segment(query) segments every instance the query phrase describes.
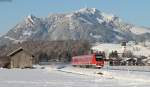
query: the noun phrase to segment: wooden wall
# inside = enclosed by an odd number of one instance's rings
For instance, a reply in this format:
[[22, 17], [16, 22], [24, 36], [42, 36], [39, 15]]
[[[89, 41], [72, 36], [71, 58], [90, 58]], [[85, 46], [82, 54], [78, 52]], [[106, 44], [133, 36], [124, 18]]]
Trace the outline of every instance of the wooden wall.
[[9, 57], [0, 57], [0, 67], [7, 68], [8, 68], [8, 67], [10, 63]]
[[23, 50], [19, 52], [10, 57], [11, 59], [10, 69], [11, 68], [29, 68], [33, 66], [33, 59], [32, 55], [30, 55]]

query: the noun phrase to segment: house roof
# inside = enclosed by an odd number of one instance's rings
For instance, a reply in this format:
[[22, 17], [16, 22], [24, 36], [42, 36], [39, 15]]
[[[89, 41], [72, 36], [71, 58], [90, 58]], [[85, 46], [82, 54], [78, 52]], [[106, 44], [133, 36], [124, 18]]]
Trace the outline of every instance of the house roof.
[[21, 47], [20, 47], [15, 50], [7, 54], [9, 55], [6, 56], [10, 56], [9, 57], [14, 55], [21, 51], [23, 51], [30, 55], [34, 57], [34, 55], [28, 51]]

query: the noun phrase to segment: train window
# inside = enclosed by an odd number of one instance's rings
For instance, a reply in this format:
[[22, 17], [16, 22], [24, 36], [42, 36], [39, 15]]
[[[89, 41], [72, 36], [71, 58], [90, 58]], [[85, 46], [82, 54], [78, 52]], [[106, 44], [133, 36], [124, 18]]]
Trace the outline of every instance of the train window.
[[96, 61], [100, 61], [103, 60], [103, 55], [96, 55]]

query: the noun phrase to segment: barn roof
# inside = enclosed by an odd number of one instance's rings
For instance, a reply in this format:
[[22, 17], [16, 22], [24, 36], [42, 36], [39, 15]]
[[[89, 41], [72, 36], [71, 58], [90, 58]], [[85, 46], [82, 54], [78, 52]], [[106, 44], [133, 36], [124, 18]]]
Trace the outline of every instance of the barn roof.
[[23, 51], [30, 55], [34, 57], [34, 55], [25, 49], [21, 47], [20, 47], [15, 50], [7, 54], [9, 55], [6, 56], [12, 56], [16, 54], [21, 51]]

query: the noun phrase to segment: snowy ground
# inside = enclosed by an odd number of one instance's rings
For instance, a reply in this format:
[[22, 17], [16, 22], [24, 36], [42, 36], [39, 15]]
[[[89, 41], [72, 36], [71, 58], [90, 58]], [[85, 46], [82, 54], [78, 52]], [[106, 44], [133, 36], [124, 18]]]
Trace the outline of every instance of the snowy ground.
[[[0, 87], [149, 87], [150, 85], [150, 80], [149, 75], [150, 77], [150, 72], [137, 72], [121, 71], [102, 69], [103, 70], [93, 69], [74, 68], [72, 67], [64, 67], [66, 68], [58, 69], [54, 68], [38, 69], [0, 69]], [[103, 75], [99, 74], [96, 74], [100, 72], [104, 74]]]
[[105, 66], [102, 68], [113, 70], [121, 70], [128, 71], [132, 71], [145, 72], [150, 72], [150, 66]]

